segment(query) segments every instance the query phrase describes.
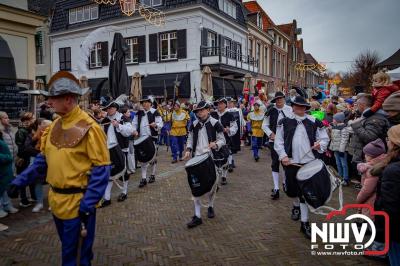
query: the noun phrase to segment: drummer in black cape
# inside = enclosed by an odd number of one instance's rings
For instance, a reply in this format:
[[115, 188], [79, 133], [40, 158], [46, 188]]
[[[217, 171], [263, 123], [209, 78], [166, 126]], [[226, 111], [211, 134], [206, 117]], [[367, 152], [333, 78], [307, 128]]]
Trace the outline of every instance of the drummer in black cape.
[[104, 196], [100, 203], [100, 207], [105, 207], [111, 205], [111, 192], [114, 182], [118, 182], [117, 179], [122, 180], [121, 193], [117, 200], [121, 202], [127, 199], [129, 174], [127, 171], [127, 166], [129, 143], [129, 138], [132, 134], [134, 132], [131, 120], [118, 111], [120, 108], [120, 104], [112, 100], [104, 104], [103, 109], [107, 111], [107, 115], [100, 123], [107, 136], [107, 147], [110, 153], [110, 157], [112, 164], [110, 179], [106, 188]]
[[311, 230], [308, 215], [309, 211], [301, 192], [296, 176], [301, 166], [318, 158], [327, 148], [329, 140], [326, 130], [321, 122], [313, 117], [306, 114], [306, 110], [310, 109], [310, 105], [302, 96], [298, 96], [292, 101], [293, 117], [285, 117], [278, 122], [274, 144], [274, 148], [277, 153], [285, 171], [287, 189], [286, 193], [288, 196], [297, 199], [293, 202], [293, 206], [291, 218], [296, 221], [300, 218], [301, 222], [300, 230], [307, 238], [311, 238]]
[[[283, 92], [279, 91], [275, 93], [275, 97], [271, 101], [271, 105], [267, 109], [264, 120], [262, 126], [264, 133], [268, 136], [269, 140], [269, 146], [271, 154], [271, 163], [272, 175], [274, 187], [272, 190], [271, 199], [275, 200], [279, 198], [279, 173], [280, 163], [278, 155], [274, 149], [274, 141], [278, 122], [283, 118], [288, 117], [293, 117], [292, 107], [285, 104], [285, 96]], [[286, 191], [286, 185], [284, 180], [283, 183], [283, 190]]]
[[231, 146], [231, 154], [228, 159], [228, 171], [233, 173], [233, 169], [236, 168], [233, 157], [234, 153], [235, 154], [241, 150], [241, 137], [243, 133], [243, 129], [246, 123], [243, 116], [242, 110], [237, 107], [237, 101], [236, 99], [231, 97], [227, 97], [228, 106], [228, 110], [233, 116], [237, 125], [238, 129], [235, 135], [234, 134], [231, 138], [232, 145]]
[[[211, 112], [211, 116], [215, 119], [219, 121], [222, 125], [224, 129], [224, 134], [226, 143], [231, 151], [232, 149], [233, 144], [231, 138], [231, 137], [236, 136], [235, 135], [238, 131], [238, 126], [232, 113], [228, 111], [227, 106], [227, 99], [224, 97], [213, 103], [217, 106], [217, 110], [213, 112]], [[228, 165], [224, 166], [222, 170], [222, 174], [221, 185], [226, 185], [227, 183], [227, 179]]]
[[[151, 137], [152, 140], [155, 146], [158, 139], [159, 132], [163, 126], [162, 117], [156, 109], [152, 107], [153, 101], [152, 96], [146, 96], [140, 100], [141, 106], [142, 104], [142, 109], [138, 111], [133, 121], [134, 133], [132, 135], [142, 137]], [[154, 157], [154, 158], [147, 162], [142, 162], [141, 167], [141, 171], [142, 175], [140, 183], [138, 188], [141, 188], [147, 185], [147, 170], [150, 165], [151, 167], [151, 174], [148, 180], [148, 183], [152, 183], [155, 182], [156, 164], [157, 166], [156, 151]], [[135, 148], [135, 152], [140, 152]]]
[[193, 167], [198, 167], [199, 168], [192, 171], [197, 174], [191, 176], [188, 174], [189, 185], [191, 186], [195, 209], [195, 213], [191, 220], [187, 225], [188, 228], [192, 228], [202, 224], [201, 213], [201, 196], [208, 196], [208, 218], [215, 218], [214, 207], [214, 200], [218, 185], [218, 180], [214, 163], [210, 155], [210, 151], [217, 151], [225, 145], [224, 129], [219, 121], [210, 116], [210, 106], [206, 101], [201, 101], [193, 111], [194, 111], [198, 119], [194, 121], [189, 130], [186, 151], [183, 159], [187, 160], [192, 154], [193, 158], [186, 163], [187, 172], [191, 161], [204, 157], [200, 162], [193, 163]]

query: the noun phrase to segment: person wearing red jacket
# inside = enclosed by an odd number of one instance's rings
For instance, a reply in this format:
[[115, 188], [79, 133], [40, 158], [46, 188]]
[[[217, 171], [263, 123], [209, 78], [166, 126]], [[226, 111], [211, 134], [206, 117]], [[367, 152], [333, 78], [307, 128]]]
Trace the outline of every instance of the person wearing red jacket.
[[386, 98], [387, 98], [393, 93], [399, 90], [399, 86], [395, 84], [391, 84], [390, 80], [390, 76], [386, 73], [382, 72], [379, 72], [374, 75], [373, 76], [373, 86], [372, 95], [374, 102], [372, 107], [368, 111], [363, 114], [363, 116], [368, 117], [372, 116], [377, 111], [382, 108], [382, 105]]

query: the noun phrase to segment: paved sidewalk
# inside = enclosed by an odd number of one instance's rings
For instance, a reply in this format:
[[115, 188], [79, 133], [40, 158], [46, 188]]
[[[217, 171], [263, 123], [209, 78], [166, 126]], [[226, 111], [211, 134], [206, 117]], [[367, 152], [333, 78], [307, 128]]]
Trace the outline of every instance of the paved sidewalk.
[[[235, 161], [238, 167], [228, 178], [228, 185], [220, 188], [215, 204], [216, 218], [207, 220], [206, 209], [203, 209], [203, 225], [189, 231], [185, 226], [193, 214], [193, 206], [184, 168], [184, 163], [170, 164], [171, 158], [166, 154], [165, 147], [161, 147], [158, 159], [159, 167], [157, 181], [143, 189], [137, 189], [141, 169], [132, 177], [127, 201], [120, 203], [115, 200], [119, 193], [115, 185], [111, 206], [97, 211], [97, 233], [94, 248], [95, 256], [92, 265], [381, 265], [362, 257], [314, 256], [310, 255], [310, 243], [299, 231], [300, 223], [290, 220], [291, 200], [283, 194], [278, 201], [270, 201], [269, 196], [272, 186], [272, 181], [267, 150], [262, 150], [260, 162], [256, 163], [251, 157], [251, 153], [248, 147], [244, 147], [243, 151], [237, 155]], [[0, 265], [60, 265], [60, 244], [51, 215], [47, 210], [37, 214], [32, 214], [29, 208], [0, 221], [10, 226], [10, 231], [0, 233]], [[344, 190], [346, 203], [354, 200], [357, 191], [347, 186]], [[311, 221], [322, 221], [324, 217], [311, 215]]]

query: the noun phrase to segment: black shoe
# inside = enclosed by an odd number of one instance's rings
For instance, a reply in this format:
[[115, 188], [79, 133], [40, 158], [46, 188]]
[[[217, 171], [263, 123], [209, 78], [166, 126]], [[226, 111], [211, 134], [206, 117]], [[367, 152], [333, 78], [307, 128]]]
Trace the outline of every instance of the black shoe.
[[226, 185], [227, 184], [227, 180], [226, 177], [222, 177], [221, 184], [222, 185]]
[[155, 181], [155, 176], [153, 175], [151, 175], [149, 179], [148, 183], [154, 183]]
[[304, 234], [306, 238], [311, 239], [311, 228], [309, 222], [301, 222], [301, 224], [300, 231]]
[[103, 208], [108, 206], [111, 205], [111, 200], [106, 200], [102, 199], [100, 203], [99, 208]]
[[215, 216], [214, 210], [213, 207], [208, 207], [208, 218], [214, 218]]
[[32, 204], [28, 199], [24, 199], [20, 201], [19, 206], [25, 208], [31, 206]]
[[232, 168], [236, 168], [236, 166], [234, 162], [234, 160], [232, 160]]
[[123, 193], [121, 193], [118, 198], [117, 201], [120, 202], [125, 201], [127, 198], [127, 194]]
[[282, 188], [285, 193], [287, 192], [287, 188], [286, 183], [282, 183]]
[[259, 156], [257, 156], [255, 157], [254, 158], [257, 163], [259, 160]]
[[193, 228], [197, 226], [202, 224], [202, 219], [197, 217], [198, 216], [193, 216], [191, 221], [188, 224], [187, 222], [187, 227], [189, 228]]
[[174, 160], [171, 161], [171, 164], [174, 164], [178, 162], [175, 158]]
[[300, 207], [298, 206], [293, 206], [292, 210], [291, 219], [295, 221], [299, 220], [300, 218], [301, 210], [300, 212]]
[[232, 164], [229, 164], [228, 167], [228, 172], [233, 172], [233, 168]]
[[141, 179], [139, 186], [139, 188], [141, 188], [147, 185], [147, 180], [145, 179]]
[[279, 199], [279, 189], [275, 190], [277, 189], [273, 189], [272, 191], [271, 198], [273, 200]]

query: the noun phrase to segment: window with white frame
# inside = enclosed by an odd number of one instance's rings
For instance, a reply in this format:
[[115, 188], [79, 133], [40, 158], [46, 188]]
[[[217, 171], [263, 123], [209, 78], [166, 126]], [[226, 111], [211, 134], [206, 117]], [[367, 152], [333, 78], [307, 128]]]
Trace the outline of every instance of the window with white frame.
[[274, 49], [272, 57], [272, 76], [275, 77], [276, 77], [276, 52]]
[[281, 77], [281, 55], [278, 51], [277, 56], [277, 64], [276, 73], [277, 75], [275, 76], [280, 77]]
[[281, 74], [282, 72], [282, 78], [285, 79], [286, 79], [286, 61], [285, 63], [286, 59], [286, 56], [284, 55], [282, 55], [282, 69]]
[[249, 47], [248, 48], [249, 52], [248, 56], [251, 57], [253, 56], [253, 40], [251, 39], [249, 39], [249, 45], [248, 43]]
[[236, 19], [236, 4], [234, 3], [230, 0], [219, 0], [219, 9], [230, 16]]
[[69, 24], [73, 24], [82, 22], [87, 21], [94, 20], [98, 19], [99, 12], [98, 9], [98, 5], [94, 4], [95, 5], [88, 5], [76, 8], [69, 9]]
[[270, 73], [268, 72], [269, 66], [269, 50], [267, 46], [266, 46], [264, 50], [264, 74], [268, 75]]
[[228, 39], [224, 39], [225, 56], [231, 58], [233, 58], [234, 51], [233, 50], [233, 45], [232, 41]]
[[90, 54], [90, 68], [93, 68], [102, 67], [102, 46], [100, 42], [99, 42], [95, 44], [93, 49], [91, 49]]
[[262, 29], [263, 29], [263, 24], [262, 17], [261, 13], [257, 13], [257, 26]]
[[144, 5], [154, 7], [154, 6], [158, 6], [162, 5], [162, 0], [141, 0], [141, 3]]
[[207, 46], [211, 48], [212, 49], [208, 49], [208, 52], [207, 52], [209, 56], [212, 56], [217, 54], [217, 34], [213, 32], [209, 31], [207, 33]]
[[237, 43], [236, 46], [236, 52], [237, 60], [241, 61], [242, 59], [242, 45], [239, 43]]
[[126, 63], [138, 63], [138, 40], [135, 36], [134, 38], [128, 38], [126, 39], [126, 43], [128, 47], [128, 52], [126, 58]]
[[161, 60], [166, 60], [177, 59], [177, 33], [175, 32], [171, 32], [169, 33], [164, 33], [160, 34], [160, 50]]
[[258, 64], [259, 66], [261, 55], [261, 44], [259, 43], [257, 43], [256, 48], [256, 64]]

